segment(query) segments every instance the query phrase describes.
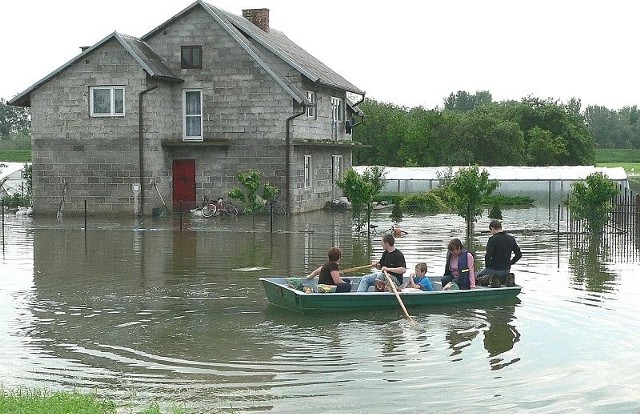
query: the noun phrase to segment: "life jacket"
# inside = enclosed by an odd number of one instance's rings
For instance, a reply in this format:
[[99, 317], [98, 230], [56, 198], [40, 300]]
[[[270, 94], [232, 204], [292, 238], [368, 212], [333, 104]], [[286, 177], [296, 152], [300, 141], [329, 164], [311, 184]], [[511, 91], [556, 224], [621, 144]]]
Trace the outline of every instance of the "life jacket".
[[[459, 288], [462, 290], [466, 290], [470, 289], [469, 268], [468, 263], [468, 258], [467, 253], [471, 253], [467, 250], [462, 250], [458, 258], [459, 284]], [[445, 271], [444, 275], [450, 275], [451, 273], [450, 265], [451, 253], [452, 252], [448, 251], [446, 261]]]

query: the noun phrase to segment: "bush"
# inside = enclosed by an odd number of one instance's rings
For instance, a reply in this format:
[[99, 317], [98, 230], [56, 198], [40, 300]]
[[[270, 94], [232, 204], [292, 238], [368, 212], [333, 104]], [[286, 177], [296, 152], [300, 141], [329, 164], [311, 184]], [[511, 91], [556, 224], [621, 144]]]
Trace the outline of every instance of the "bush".
[[448, 210], [447, 206], [437, 194], [432, 191], [425, 193], [411, 194], [404, 197], [400, 203], [402, 211], [413, 213], [423, 213], [434, 214], [446, 211]]

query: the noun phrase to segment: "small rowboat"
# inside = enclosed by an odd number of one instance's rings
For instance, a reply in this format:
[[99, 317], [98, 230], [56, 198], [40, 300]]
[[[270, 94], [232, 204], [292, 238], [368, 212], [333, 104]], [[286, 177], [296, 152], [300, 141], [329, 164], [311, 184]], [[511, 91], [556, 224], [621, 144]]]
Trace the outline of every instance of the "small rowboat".
[[[317, 293], [316, 281], [302, 278], [303, 285], [314, 292], [308, 293], [296, 289], [290, 285], [290, 279], [282, 277], [271, 277], [269, 278], [260, 278], [270, 304], [302, 313], [309, 313], [323, 311], [337, 311], [349, 309], [369, 309], [398, 307], [398, 301], [393, 292], [356, 292], [360, 277], [352, 277], [353, 289], [350, 293]], [[495, 288], [480, 286], [472, 290], [441, 290], [440, 280], [442, 276], [429, 276], [435, 291], [414, 292], [414, 291], [399, 292], [400, 297], [407, 308], [422, 306], [447, 305], [484, 301], [503, 301], [507, 299], [515, 299], [522, 289], [519, 285], [508, 287], [504, 286]]]

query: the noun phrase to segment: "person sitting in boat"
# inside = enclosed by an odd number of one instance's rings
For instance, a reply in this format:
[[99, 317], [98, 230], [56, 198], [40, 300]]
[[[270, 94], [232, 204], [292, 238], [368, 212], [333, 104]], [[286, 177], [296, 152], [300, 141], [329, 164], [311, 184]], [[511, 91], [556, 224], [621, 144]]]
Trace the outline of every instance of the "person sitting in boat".
[[[406, 271], [406, 262], [403, 253], [399, 250], [395, 248], [395, 238], [390, 234], [385, 234], [382, 238], [382, 246], [384, 251], [380, 260], [371, 264], [377, 269], [388, 272], [389, 276], [398, 287], [403, 283], [403, 275]], [[357, 289], [358, 292], [367, 292], [371, 286], [375, 284], [375, 280], [386, 280], [384, 273], [372, 273], [362, 277]]]
[[459, 239], [455, 238], [449, 242], [444, 277], [441, 279], [443, 290], [449, 290], [451, 287], [450, 283], [454, 282], [461, 290], [473, 289], [476, 287], [475, 264], [475, 260], [473, 254], [464, 248], [462, 243]]
[[[497, 275], [500, 279], [501, 284], [511, 285], [515, 284], [511, 273], [511, 280], [509, 278], [511, 266], [515, 264], [522, 256], [521, 250], [514, 237], [506, 233], [502, 228], [501, 222], [497, 220], [492, 220], [489, 225], [489, 229], [492, 235], [488, 240], [486, 248], [485, 261], [485, 268], [478, 272], [478, 277], [485, 277], [491, 274]], [[510, 256], [513, 251], [513, 257]]]
[[335, 293], [351, 292], [352, 283], [350, 279], [341, 277], [338, 263], [341, 257], [341, 250], [337, 247], [332, 247], [328, 252], [328, 261], [323, 265], [319, 267], [308, 275], [306, 279], [312, 279], [319, 275], [318, 284], [335, 285], [336, 287]]
[[402, 290], [405, 291], [432, 291], [433, 287], [430, 279], [426, 276], [427, 268], [427, 263], [421, 262], [415, 265], [415, 273], [411, 273], [409, 280], [403, 285]]

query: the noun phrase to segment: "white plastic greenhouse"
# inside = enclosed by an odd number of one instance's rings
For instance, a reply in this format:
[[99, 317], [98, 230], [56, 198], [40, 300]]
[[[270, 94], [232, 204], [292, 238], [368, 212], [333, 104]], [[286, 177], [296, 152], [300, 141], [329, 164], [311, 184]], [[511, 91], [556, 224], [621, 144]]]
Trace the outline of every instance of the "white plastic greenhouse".
[[[490, 179], [497, 180], [500, 184], [496, 192], [506, 195], [525, 195], [537, 199], [557, 200], [566, 198], [571, 190], [571, 184], [578, 181], [584, 181], [586, 177], [595, 172], [601, 172], [610, 179], [618, 183], [622, 190], [629, 188], [627, 174], [622, 167], [609, 168], [588, 166], [559, 166], [537, 167], [503, 166], [501, 167], [479, 167], [489, 173]], [[395, 193], [407, 193], [427, 191], [439, 185], [441, 175], [446, 173], [451, 168], [453, 173], [464, 167], [385, 167], [385, 173], [386, 185], [382, 192]], [[354, 170], [361, 174], [369, 166], [353, 166]]]

